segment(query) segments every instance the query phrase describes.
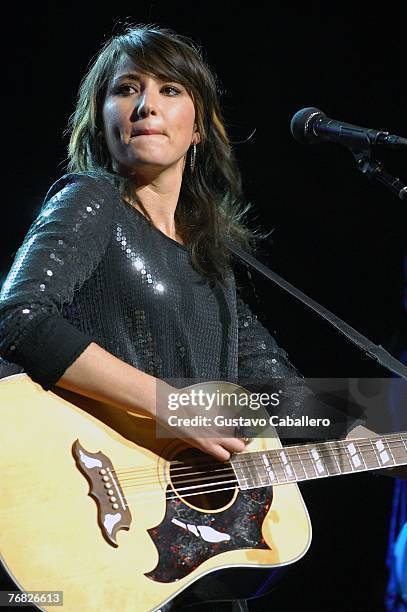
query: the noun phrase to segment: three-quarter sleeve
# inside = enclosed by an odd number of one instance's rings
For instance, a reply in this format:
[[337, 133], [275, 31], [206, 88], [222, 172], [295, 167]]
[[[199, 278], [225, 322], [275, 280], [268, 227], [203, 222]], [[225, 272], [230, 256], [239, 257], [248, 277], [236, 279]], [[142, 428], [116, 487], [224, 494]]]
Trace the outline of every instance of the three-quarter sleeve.
[[54, 384], [90, 343], [92, 339], [65, 319], [62, 314], [63, 306], [72, 302], [74, 294], [93, 273], [104, 254], [110, 239], [113, 216], [112, 186], [108, 181], [86, 174], [77, 173], [63, 176], [48, 191], [38, 217], [33, 223], [16, 255], [12, 266], [0, 293], [0, 356], [8, 361], [22, 366], [32, 379], [47, 389]]
[[[287, 352], [279, 346], [274, 338], [249, 307], [241, 298], [237, 296], [237, 304], [239, 335], [239, 383], [251, 392], [276, 393], [281, 394], [278, 407], [265, 406], [270, 416], [275, 414], [280, 418], [289, 416], [294, 419], [307, 414], [314, 415], [317, 408], [313, 392], [307, 385], [303, 377], [289, 360]], [[320, 431], [313, 431], [306, 427], [295, 427], [277, 426], [277, 431], [282, 438], [310, 438], [325, 435]]]
[[[289, 360], [286, 351], [279, 347], [274, 338], [239, 296], [237, 302], [239, 330], [239, 382], [250, 391], [273, 392], [277, 390], [281, 395], [278, 407], [271, 410], [267, 407], [269, 414], [275, 413], [284, 423], [276, 427], [280, 437], [300, 440], [342, 438], [355, 419], [349, 411], [351, 406], [337, 401], [335, 395], [324, 393], [325, 389], [322, 385], [322, 392], [315, 393], [310, 379], [306, 380]], [[291, 418], [294, 425], [287, 424]]]
[[263, 325], [245, 302], [237, 296], [238, 329], [239, 337], [239, 378], [267, 383], [272, 378], [299, 378], [300, 375], [294, 366], [290, 363], [286, 351], [279, 347], [275, 339]]

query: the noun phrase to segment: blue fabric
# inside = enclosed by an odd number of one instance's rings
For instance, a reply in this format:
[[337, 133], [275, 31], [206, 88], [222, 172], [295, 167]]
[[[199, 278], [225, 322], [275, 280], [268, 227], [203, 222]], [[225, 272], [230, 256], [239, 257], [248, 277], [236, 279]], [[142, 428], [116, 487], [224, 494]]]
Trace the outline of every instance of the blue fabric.
[[[387, 566], [389, 570], [389, 577], [386, 595], [386, 610], [389, 612], [407, 612], [407, 481], [396, 480], [394, 490], [392, 514], [390, 525], [389, 537], [387, 553]], [[398, 402], [398, 397], [392, 397], [392, 414], [394, 427], [397, 428], [399, 421], [398, 414], [400, 414], [402, 407]], [[407, 363], [407, 350], [402, 353], [400, 359], [403, 363]]]
[[394, 549], [395, 573], [402, 601], [407, 603], [407, 521], [403, 527], [396, 541]]

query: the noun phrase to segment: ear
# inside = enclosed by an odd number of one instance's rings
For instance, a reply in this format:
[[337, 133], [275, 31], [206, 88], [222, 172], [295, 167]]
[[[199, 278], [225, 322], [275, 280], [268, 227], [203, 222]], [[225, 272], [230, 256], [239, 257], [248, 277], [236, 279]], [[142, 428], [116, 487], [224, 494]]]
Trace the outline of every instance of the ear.
[[192, 138], [191, 145], [196, 145], [200, 143], [201, 141], [201, 137], [199, 131], [197, 130], [197, 126], [195, 123], [194, 128], [194, 133]]

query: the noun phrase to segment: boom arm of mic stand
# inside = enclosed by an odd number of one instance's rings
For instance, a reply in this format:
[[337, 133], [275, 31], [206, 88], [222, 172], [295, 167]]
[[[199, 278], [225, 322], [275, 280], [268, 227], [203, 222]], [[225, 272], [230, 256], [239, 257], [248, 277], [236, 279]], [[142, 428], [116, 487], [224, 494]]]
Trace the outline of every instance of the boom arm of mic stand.
[[394, 177], [385, 171], [381, 163], [371, 158], [371, 153], [369, 150], [365, 151], [361, 151], [350, 149], [351, 152], [355, 158], [358, 169], [369, 178], [373, 178], [386, 186], [402, 200], [407, 200], [407, 186], [402, 183], [398, 178]]

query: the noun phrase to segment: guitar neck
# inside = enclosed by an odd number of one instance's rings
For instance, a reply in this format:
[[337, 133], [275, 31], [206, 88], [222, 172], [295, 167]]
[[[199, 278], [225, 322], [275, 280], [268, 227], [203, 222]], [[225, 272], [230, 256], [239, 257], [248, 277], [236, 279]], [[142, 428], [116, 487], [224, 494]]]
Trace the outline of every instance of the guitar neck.
[[403, 432], [368, 438], [361, 438], [300, 445], [294, 445], [272, 450], [251, 452], [234, 455], [231, 459], [231, 464], [233, 468], [241, 489], [247, 489], [309, 480], [314, 479], [393, 467], [407, 465], [407, 433]]

